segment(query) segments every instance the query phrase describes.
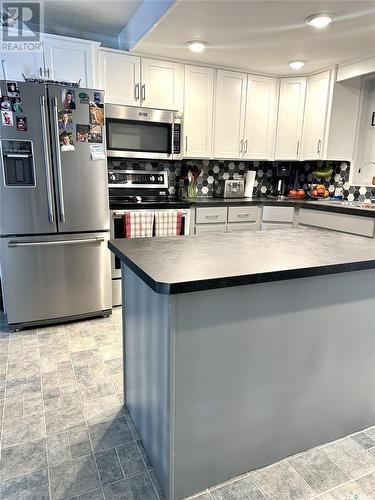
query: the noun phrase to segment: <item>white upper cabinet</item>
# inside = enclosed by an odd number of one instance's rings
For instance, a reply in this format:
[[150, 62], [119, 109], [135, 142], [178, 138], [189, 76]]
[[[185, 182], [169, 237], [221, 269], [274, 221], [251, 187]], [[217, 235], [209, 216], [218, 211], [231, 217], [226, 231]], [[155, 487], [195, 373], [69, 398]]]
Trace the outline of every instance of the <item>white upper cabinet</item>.
[[119, 51], [115, 51], [100, 49], [98, 52], [98, 87], [104, 89], [105, 93], [105, 101], [109, 103], [118, 104], [139, 106], [141, 101], [140, 57], [130, 56]]
[[184, 138], [183, 153], [185, 157], [202, 158], [208, 158], [212, 157], [212, 138], [213, 116], [214, 84], [214, 78], [215, 70], [210, 68], [191, 66], [185, 65], [185, 72], [184, 112]]
[[277, 81], [276, 79], [252, 75], [248, 75], [245, 127], [244, 136], [244, 158], [249, 159], [267, 160], [273, 158], [274, 138], [276, 126]]
[[217, 72], [215, 115], [214, 132], [214, 156], [218, 158], [229, 158], [234, 159], [243, 157], [244, 145], [243, 135], [245, 114], [247, 75], [242, 73], [219, 70]]
[[183, 89], [183, 65], [171, 62], [141, 58], [141, 73], [142, 77], [141, 94], [142, 106], [153, 108], [176, 110], [182, 111]]
[[44, 75], [48, 78], [56, 80], [63, 80], [77, 82], [80, 80], [81, 87], [86, 87], [90, 88], [95, 86], [94, 75], [94, 62], [96, 59], [96, 53], [99, 43], [82, 40], [50, 35], [44, 35], [44, 58], [46, 74]]
[[303, 77], [299, 78], [283, 78], [280, 82], [280, 88], [278, 114], [276, 139], [275, 156], [275, 160], [299, 160], [301, 152], [301, 142], [303, 121], [306, 85], [306, 78]]
[[44, 77], [44, 64], [43, 51], [23, 52], [2, 52], [1, 57], [0, 78], [6, 80], [24, 81], [23, 74], [27, 77], [36, 78]]
[[315, 160], [323, 158], [323, 150], [325, 146], [325, 131], [330, 108], [329, 104], [331, 93], [331, 81], [332, 71], [327, 71], [314, 75], [308, 78], [307, 83], [307, 89], [304, 119], [302, 147], [302, 151], [301, 155], [303, 159], [311, 160]]

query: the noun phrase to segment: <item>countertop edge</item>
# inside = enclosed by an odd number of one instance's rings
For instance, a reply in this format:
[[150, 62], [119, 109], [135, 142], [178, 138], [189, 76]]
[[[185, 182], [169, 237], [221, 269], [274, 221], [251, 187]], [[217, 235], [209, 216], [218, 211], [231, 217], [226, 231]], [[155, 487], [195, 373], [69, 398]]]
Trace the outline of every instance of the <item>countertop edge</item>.
[[253, 274], [224, 277], [183, 282], [171, 283], [156, 281], [152, 278], [123, 253], [109, 240], [108, 248], [154, 291], [160, 294], [173, 295], [201, 291], [255, 284], [265, 283], [325, 275], [352, 272], [371, 269], [375, 269], [375, 260], [370, 260], [319, 266], [284, 270]]

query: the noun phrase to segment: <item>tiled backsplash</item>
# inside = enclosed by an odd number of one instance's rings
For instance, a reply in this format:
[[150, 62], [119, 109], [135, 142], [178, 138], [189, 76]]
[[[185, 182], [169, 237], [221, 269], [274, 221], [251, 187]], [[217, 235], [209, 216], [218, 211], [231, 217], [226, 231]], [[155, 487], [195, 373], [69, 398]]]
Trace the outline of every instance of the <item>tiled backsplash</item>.
[[[180, 176], [182, 165], [196, 166], [202, 171], [197, 183], [197, 196], [201, 197], [212, 196], [213, 183], [215, 179], [242, 176], [249, 170], [253, 170], [257, 172], [254, 190], [254, 196], [259, 196], [270, 194], [276, 175], [276, 162], [251, 162], [223, 160], [194, 160], [172, 161], [122, 160], [116, 160], [108, 159], [109, 168], [151, 170], [169, 170], [170, 190], [171, 195], [176, 194], [178, 177]], [[343, 184], [345, 197], [351, 201], [356, 200], [362, 201], [369, 200], [375, 196], [375, 187], [371, 188], [356, 186], [349, 186], [349, 164], [340, 162], [332, 162], [334, 171], [331, 179], [326, 179], [324, 183], [331, 193], [339, 182]], [[312, 172], [322, 166], [325, 162], [292, 162], [291, 185], [307, 189], [308, 185], [318, 181], [313, 178]]]

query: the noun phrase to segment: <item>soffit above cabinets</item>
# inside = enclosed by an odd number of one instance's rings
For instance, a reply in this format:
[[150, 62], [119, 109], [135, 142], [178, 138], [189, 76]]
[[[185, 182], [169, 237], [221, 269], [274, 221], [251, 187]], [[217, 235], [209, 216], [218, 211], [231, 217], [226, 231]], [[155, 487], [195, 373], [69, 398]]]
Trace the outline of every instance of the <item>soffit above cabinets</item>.
[[[235, 0], [226, 1], [216, 0], [178, 0], [167, 12], [132, 48], [134, 52], [167, 58], [183, 60], [196, 64], [205, 64], [223, 67], [237, 68], [244, 71], [283, 76], [301, 74], [310, 74], [334, 65], [348, 62], [374, 54], [375, 24], [375, 2], [358, 0], [339, 1], [335, 0], [306, 0], [302, 1], [288, 0], [255, 0], [251, 1]], [[307, 25], [304, 21], [306, 17], [314, 13], [327, 11], [336, 13], [335, 21], [322, 31]], [[208, 42], [208, 48], [203, 52], [198, 54], [190, 52], [185, 45], [187, 41], [196, 39]], [[287, 61], [301, 59], [307, 61], [302, 73], [289, 68]]]

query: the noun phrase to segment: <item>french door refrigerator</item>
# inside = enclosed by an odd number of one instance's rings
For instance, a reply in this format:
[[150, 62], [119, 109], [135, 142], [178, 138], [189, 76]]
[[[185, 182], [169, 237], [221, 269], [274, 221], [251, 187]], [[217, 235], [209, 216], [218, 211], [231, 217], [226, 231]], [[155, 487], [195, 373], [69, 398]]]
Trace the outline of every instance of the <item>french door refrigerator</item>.
[[27, 326], [98, 315], [108, 315], [111, 311], [110, 253], [107, 247], [110, 225], [106, 165], [104, 154], [103, 99], [101, 91], [36, 83], [0, 81], [1, 97], [0, 153], [1, 157], [0, 182], [0, 265], [4, 302], [10, 329], [15, 330]]

